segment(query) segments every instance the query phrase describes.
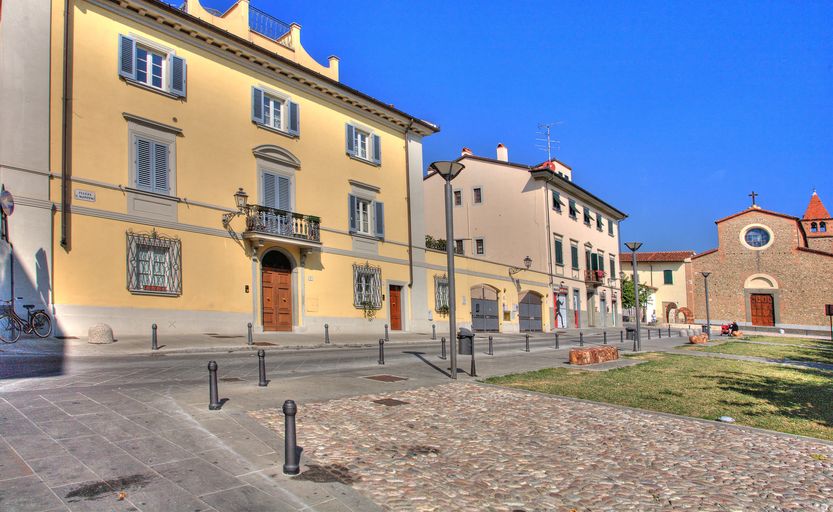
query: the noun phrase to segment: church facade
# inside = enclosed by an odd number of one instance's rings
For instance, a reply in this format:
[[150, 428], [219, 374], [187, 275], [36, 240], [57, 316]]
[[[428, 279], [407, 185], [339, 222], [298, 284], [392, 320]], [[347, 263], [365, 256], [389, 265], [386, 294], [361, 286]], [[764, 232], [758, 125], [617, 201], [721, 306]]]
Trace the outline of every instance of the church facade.
[[718, 248], [697, 255], [691, 258], [694, 277], [694, 310], [697, 323], [706, 322], [704, 271], [708, 273], [710, 316], [712, 325], [736, 321], [743, 327], [761, 330], [819, 330], [828, 325], [829, 320], [825, 313], [824, 304], [833, 304], [833, 236], [830, 216], [815, 191], [804, 216], [800, 218], [763, 209], [754, 204], [750, 208], [716, 221], [718, 233]]

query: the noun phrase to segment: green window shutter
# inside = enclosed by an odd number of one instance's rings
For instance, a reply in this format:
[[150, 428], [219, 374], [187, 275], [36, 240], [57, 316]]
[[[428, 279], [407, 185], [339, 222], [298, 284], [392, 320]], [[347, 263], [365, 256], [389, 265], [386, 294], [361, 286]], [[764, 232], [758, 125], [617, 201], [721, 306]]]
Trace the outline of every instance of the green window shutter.
[[573, 269], [579, 269], [579, 254], [578, 247], [576, 246], [571, 246], [571, 264]]
[[299, 110], [299, 106], [296, 102], [288, 101], [289, 120], [288, 127], [288, 132], [292, 135], [299, 136], [300, 132]]
[[664, 284], [670, 285], [673, 284], [673, 271], [671, 270], [665, 270], [663, 271], [664, 277]]
[[561, 239], [556, 239], [555, 244], [555, 254], [556, 264], [561, 265], [564, 263], [563, 258], [563, 243]]
[[605, 270], [604, 265], [604, 258], [600, 253], [598, 256], [597, 254], [598, 268], [599, 270], [603, 271]]
[[135, 79], [135, 41], [131, 38], [120, 34], [119, 39], [119, 75], [129, 79]]

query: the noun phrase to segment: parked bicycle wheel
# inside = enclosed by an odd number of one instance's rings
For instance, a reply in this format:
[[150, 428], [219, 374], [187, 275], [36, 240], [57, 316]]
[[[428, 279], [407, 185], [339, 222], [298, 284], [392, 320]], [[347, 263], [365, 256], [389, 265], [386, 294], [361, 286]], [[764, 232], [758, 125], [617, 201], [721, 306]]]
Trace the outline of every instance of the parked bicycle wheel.
[[15, 318], [8, 313], [4, 313], [0, 315], [0, 340], [4, 343], [15, 343], [19, 338], [21, 334], [21, 327]]
[[32, 327], [35, 334], [41, 338], [47, 338], [50, 334], [52, 329], [51, 318], [43, 311], [37, 311], [32, 316]]

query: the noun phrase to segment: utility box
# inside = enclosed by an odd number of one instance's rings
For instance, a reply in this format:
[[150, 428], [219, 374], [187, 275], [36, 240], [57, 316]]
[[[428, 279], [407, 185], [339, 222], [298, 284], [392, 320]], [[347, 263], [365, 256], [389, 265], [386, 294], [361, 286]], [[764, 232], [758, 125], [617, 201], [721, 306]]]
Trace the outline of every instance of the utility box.
[[464, 355], [471, 355], [473, 351], [473, 340], [474, 336], [473, 332], [466, 328], [460, 328], [457, 336], [459, 351], [458, 349], [459, 354]]
[[635, 340], [636, 336], [636, 329], [631, 327], [627, 327], [626, 330], [626, 339], [631, 340]]

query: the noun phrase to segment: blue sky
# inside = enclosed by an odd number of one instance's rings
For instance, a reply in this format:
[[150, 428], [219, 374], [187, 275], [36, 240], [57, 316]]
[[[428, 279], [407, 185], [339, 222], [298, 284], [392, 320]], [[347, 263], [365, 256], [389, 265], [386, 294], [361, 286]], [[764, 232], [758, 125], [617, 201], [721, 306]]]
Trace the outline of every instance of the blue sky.
[[[535, 147], [539, 122], [557, 122], [553, 136], [560, 141], [554, 156], [574, 168], [574, 181], [630, 215], [620, 228], [623, 240], [643, 240], [644, 250], [707, 249], [717, 246], [714, 220], [748, 207], [750, 190], [758, 192], [762, 207], [801, 216], [814, 188], [833, 209], [833, 2], [563, 2], [389, 1], [313, 2], [297, 0], [252, 0], [253, 5], [283, 20], [301, 24], [303, 45], [321, 63], [332, 53], [341, 57], [340, 81], [443, 127], [441, 132], [424, 140], [424, 162], [455, 158], [464, 145], [477, 154], [492, 157], [498, 141], [509, 147], [510, 160], [525, 164], [542, 162], [547, 155]], [[234, 0], [201, 0], [205, 6], [227, 8]]]

